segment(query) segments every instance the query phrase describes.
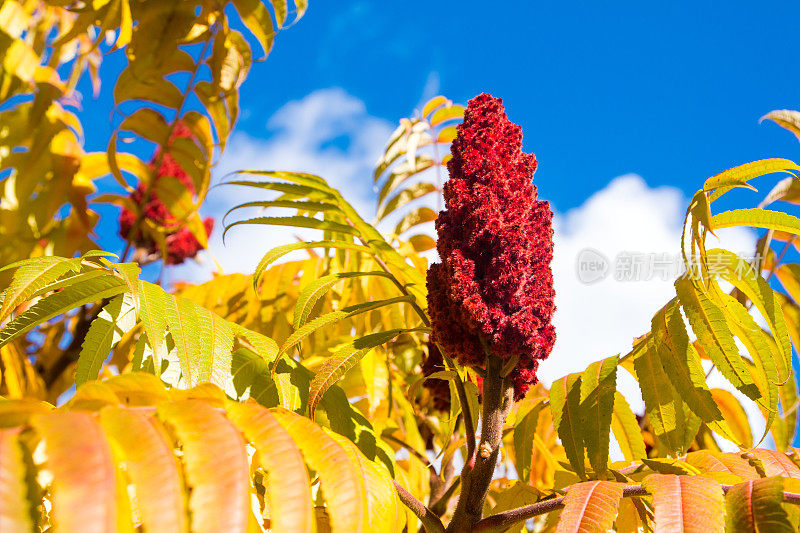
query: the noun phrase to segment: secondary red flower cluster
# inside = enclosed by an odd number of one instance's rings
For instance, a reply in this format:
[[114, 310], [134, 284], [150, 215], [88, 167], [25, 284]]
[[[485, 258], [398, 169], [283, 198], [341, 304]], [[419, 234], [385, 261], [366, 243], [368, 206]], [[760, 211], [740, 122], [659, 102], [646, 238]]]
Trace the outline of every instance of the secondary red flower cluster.
[[440, 213], [436, 225], [438, 236], [437, 249], [442, 262], [431, 266], [427, 277], [429, 309], [432, 321], [432, 340], [463, 365], [485, 365], [485, 349], [505, 360], [520, 357], [512, 375], [516, 399], [521, 399], [531, 385], [536, 383], [538, 362], [550, 354], [556, 336], [551, 321], [555, 306], [551, 264], [553, 252], [552, 212], [548, 202], [539, 200], [532, 179], [537, 163], [534, 155], [522, 153], [522, 128], [507, 119], [501, 99], [482, 93], [470, 101], [451, 148], [453, 158], [447, 163], [450, 177], [444, 187], [445, 210]]
[[[451, 401], [449, 381], [445, 379], [432, 378], [427, 380], [423, 383], [423, 387], [428, 390], [435, 410], [446, 412], [450, 410]], [[424, 376], [429, 376], [437, 372], [446, 370], [444, 364], [443, 357], [436, 345], [431, 342], [428, 345], [428, 354], [422, 361], [421, 369]]]
[[[186, 259], [193, 258], [203, 247], [189, 229], [174, 217], [162, 200], [157, 197], [154, 191], [148, 194], [146, 185], [140, 182], [129, 198], [143, 209], [142, 220], [147, 219], [164, 228], [167, 232], [166, 241], [167, 252], [164, 262], [169, 265], [182, 264]], [[119, 217], [120, 235], [123, 239], [130, 239], [138, 247], [146, 249], [152, 254], [158, 252], [156, 243], [144, 234], [141, 228], [132, 229], [137, 222], [137, 215], [124, 207]], [[154, 179], [157, 180], [169, 176], [176, 178], [194, 195], [195, 189], [192, 179], [169, 153], [164, 153]], [[171, 140], [177, 138], [193, 138], [191, 131], [184, 125], [179, 123], [176, 127]], [[214, 226], [214, 219], [209, 217], [204, 220], [205, 231], [209, 236]], [[160, 157], [157, 151], [150, 164], [154, 166]]]

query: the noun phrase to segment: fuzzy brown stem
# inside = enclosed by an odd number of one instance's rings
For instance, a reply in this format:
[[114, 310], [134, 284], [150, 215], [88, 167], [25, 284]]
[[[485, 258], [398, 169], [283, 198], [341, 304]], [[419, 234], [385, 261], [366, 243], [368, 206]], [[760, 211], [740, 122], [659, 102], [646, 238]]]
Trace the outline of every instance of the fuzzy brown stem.
[[418, 500], [410, 493], [395, 481], [394, 485], [400, 499], [420, 520], [428, 533], [445, 533], [445, 529], [439, 517]]
[[501, 377], [503, 361], [498, 357], [487, 353], [486, 376], [483, 385], [483, 396], [481, 426], [481, 438], [474, 462], [469, 460], [462, 471], [462, 491], [453, 518], [447, 529], [454, 532], [471, 531], [474, 525], [481, 519], [484, 501], [496, 467], [503, 433], [503, 424], [513, 402], [513, 388], [509, 380]]

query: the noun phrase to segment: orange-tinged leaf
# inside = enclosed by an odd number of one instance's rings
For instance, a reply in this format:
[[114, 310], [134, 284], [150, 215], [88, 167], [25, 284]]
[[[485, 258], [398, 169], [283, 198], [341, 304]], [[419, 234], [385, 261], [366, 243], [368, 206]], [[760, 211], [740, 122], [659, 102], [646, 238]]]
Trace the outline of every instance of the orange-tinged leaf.
[[767, 532], [772, 533], [791, 532], [795, 531], [788, 519], [787, 514], [782, 505], [783, 495], [783, 480], [779, 478], [766, 478], [747, 481], [733, 486], [728, 492], [725, 499], [726, 505], [726, 531], [733, 533]]
[[196, 533], [205, 532], [214, 533], [223, 531], [233, 533], [247, 531], [249, 508], [249, 465], [243, 439], [236, 427], [214, 408], [200, 400], [186, 400], [172, 403], [165, 403], [158, 406], [158, 415], [172, 428], [183, 445], [183, 461], [186, 479], [190, 489], [189, 505], [192, 518], [191, 530]]
[[653, 496], [653, 504], [655, 511], [655, 533], [663, 533], [695, 532], [700, 533], [722, 532], [724, 528], [723, 510], [723, 494], [721, 486], [717, 481], [703, 476], [696, 476], [665, 474], [654, 474], [644, 478], [643, 485]]
[[792, 132], [800, 139], [800, 112], [793, 110], [775, 110], [761, 117], [760, 121], [766, 120], [772, 120], [782, 127]]
[[352, 532], [362, 532], [371, 530], [365, 485], [360, 473], [343, 447], [322, 429], [307, 418], [295, 414], [280, 407], [274, 411], [275, 416], [289, 433], [301, 450], [308, 465], [318, 472], [326, 499], [333, 531]]
[[747, 480], [756, 479], [760, 478], [759, 474], [749, 461], [734, 453], [718, 453], [705, 450], [689, 453], [686, 457], [686, 462], [700, 470], [706, 472], [720, 472], [732, 474], [742, 479]]
[[31, 505], [27, 502], [26, 477], [26, 469], [18, 436], [19, 432], [18, 428], [8, 430], [0, 430], [0, 531], [31, 531], [33, 526], [31, 512]]
[[159, 422], [152, 417], [136, 410], [117, 407], [105, 407], [100, 414], [100, 421], [110, 439], [115, 443], [120, 451], [129, 477], [135, 488], [137, 506], [141, 514], [142, 524], [147, 531], [165, 531], [182, 532], [187, 530], [186, 510], [181, 478], [171, 444]]
[[269, 504], [271, 526], [275, 531], [296, 532], [313, 532], [314, 514], [314, 505], [311, 499], [310, 482], [302, 455], [291, 437], [268, 409], [253, 403], [230, 403], [227, 407], [228, 415], [231, 420], [260, 453], [261, 463], [270, 478], [266, 494]]
[[77, 531], [88, 533], [115, 532], [117, 524], [116, 475], [110, 446], [100, 426], [91, 415], [83, 412], [72, 411], [36, 415], [31, 423], [43, 438], [45, 446], [46, 467], [53, 475], [51, 517], [56, 528], [60, 531]]
[[561, 513], [556, 530], [557, 533], [583, 533], [604, 532], [610, 529], [616, 517], [620, 501], [622, 499], [624, 484], [604, 481], [593, 481], [575, 484], [568, 488], [564, 501], [565, 506]]
[[800, 468], [785, 454], [779, 451], [762, 449], [754, 449], [750, 452], [752, 456], [759, 460], [763, 468], [764, 473], [767, 477], [778, 476], [789, 478], [800, 479]]

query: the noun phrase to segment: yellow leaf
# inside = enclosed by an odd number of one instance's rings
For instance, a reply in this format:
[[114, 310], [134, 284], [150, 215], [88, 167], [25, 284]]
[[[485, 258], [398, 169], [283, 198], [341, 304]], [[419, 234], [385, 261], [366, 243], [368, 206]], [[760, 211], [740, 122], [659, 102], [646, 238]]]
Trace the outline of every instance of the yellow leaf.
[[358, 533], [370, 531], [368, 503], [364, 478], [341, 445], [321, 428], [308, 419], [281, 408], [274, 410], [275, 416], [293, 438], [302, 451], [306, 463], [318, 473], [326, 499], [332, 530]]

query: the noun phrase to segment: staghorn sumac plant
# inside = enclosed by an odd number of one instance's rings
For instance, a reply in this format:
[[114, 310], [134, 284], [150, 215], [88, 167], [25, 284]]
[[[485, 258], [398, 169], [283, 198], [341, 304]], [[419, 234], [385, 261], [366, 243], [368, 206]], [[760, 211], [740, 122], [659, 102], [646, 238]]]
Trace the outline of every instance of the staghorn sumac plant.
[[438, 238], [437, 248], [443, 263], [430, 265], [427, 280], [432, 340], [448, 360], [481, 368], [482, 390], [481, 440], [478, 447], [468, 427], [466, 464], [461, 475], [461, 493], [452, 524], [453, 530], [468, 529], [481, 518], [484, 500], [497, 463], [503, 422], [515, 400], [522, 399], [531, 384], [535, 384], [538, 361], [548, 356], [556, 339], [552, 323], [554, 290], [550, 264], [553, 252], [552, 212], [548, 203], [537, 199], [536, 188], [531, 182], [536, 166], [535, 156], [522, 153], [522, 129], [508, 120], [499, 99], [483, 94], [470, 101], [452, 146], [452, 158], [447, 162], [450, 178], [444, 186], [445, 209], [436, 220]]
[[[251, 275], [218, 273], [207, 283], [176, 282], [170, 289], [142, 278], [142, 265], [158, 259], [172, 265], [196, 255], [210, 230], [197, 213], [209, 189], [214, 156], [222, 152], [238, 115], [238, 90], [260, 49], [269, 54], [276, 32], [303, 15], [307, 4], [298, 0], [29, 2], [4, 1], [0, 9], [0, 101], [0, 154], [4, 154], [0, 192], [0, 396], [0, 531], [419, 531], [792, 531], [800, 521], [800, 457], [791, 444], [796, 433], [798, 394], [793, 364], [800, 337], [800, 265], [793, 262], [800, 219], [775, 206], [798, 203], [798, 165], [787, 159], [756, 160], [710, 177], [689, 202], [681, 244], [687, 274], [675, 282], [675, 293], [625, 355], [602, 354], [586, 369], [555, 380], [549, 389], [537, 382], [537, 364], [549, 355], [556, 337], [551, 321], [557, 302], [550, 266], [553, 250], [552, 211], [531, 183], [537, 159], [522, 152], [522, 130], [506, 117], [500, 99], [480, 94], [465, 107], [437, 95], [393, 131], [371, 177], [379, 200], [375, 213], [360, 213], [320, 176], [292, 171], [244, 170], [225, 181], [253, 196], [231, 210], [227, 233], [243, 225], [313, 229], [320, 238], [299, 240], [268, 250]], [[84, 73], [95, 76], [103, 55], [125, 49], [124, 68], [114, 86], [114, 129], [105, 152], [84, 154], [73, 94]], [[121, 236], [131, 244], [119, 259], [92, 243], [102, 201], [121, 206]], [[756, 263], [706, 243], [706, 236], [738, 225], [760, 231]], [[786, 174], [755, 207], [718, 212], [719, 198], [778, 172]], [[630, 374], [640, 386], [645, 408], [636, 413], [618, 387], [621, 373]], [[784, 110], [766, 116], [800, 136], [800, 113]], [[92, 196], [94, 179], [110, 174], [124, 191]], [[147, 144], [150, 163], [116, 149], [129, 140]], [[754, 435], [744, 407], [749, 403], [764, 414], [766, 430]], [[708, 384], [712, 372], [729, 381], [727, 390]]]

